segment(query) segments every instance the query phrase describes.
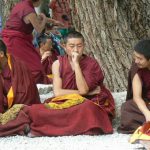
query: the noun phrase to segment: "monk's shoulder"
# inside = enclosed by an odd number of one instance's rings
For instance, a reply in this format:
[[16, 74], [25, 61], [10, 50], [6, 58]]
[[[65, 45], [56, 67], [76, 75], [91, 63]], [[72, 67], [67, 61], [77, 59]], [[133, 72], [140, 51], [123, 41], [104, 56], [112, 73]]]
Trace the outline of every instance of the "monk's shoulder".
[[52, 65], [52, 67], [56, 67], [59, 66], [59, 60], [55, 60]]

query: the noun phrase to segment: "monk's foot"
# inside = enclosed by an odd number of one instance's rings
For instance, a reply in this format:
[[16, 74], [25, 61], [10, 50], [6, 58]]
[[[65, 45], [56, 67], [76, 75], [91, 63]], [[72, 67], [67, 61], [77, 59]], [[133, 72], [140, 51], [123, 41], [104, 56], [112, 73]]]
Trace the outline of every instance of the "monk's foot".
[[26, 135], [31, 138], [36, 137], [35, 135], [34, 135], [30, 132]]
[[30, 131], [30, 127], [27, 123], [27, 125], [25, 125], [24, 130], [24, 134], [27, 135]]

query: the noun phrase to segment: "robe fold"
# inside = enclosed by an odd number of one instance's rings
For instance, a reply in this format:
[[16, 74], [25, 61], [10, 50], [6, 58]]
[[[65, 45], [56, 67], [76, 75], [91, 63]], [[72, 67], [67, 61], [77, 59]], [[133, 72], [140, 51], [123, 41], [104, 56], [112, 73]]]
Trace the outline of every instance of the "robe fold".
[[121, 109], [121, 122], [119, 127], [118, 128], [118, 132], [127, 134], [131, 134], [132, 133], [140, 126], [146, 121], [145, 118], [145, 117], [141, 111], [139, 109], [137, 105], [133, 100], [132, 85], [132, 81], [135, 74], [136, 73], [138, 74], [142, 82], [142, 97], [146, 104], [148, 109], [150, 110], [150, 104], [149, 106], [150, 98], [150, 70], [146, 69], [147, 68], [142, 69], [138, 69], [136, 65], [134, 64], [131, 68], [129, 76], [129, 78], [128, 83], [129, 81], [127, 92], [127, 100], [126, 102], [122, 104]]
[[[80, 63], [81, 69], [83, 73], [90, 90], [92, 90], [99, 85], [101, 87], [101, 91], [99, 94], [92, 96], [86, 96], [89, 98], [84, 102], [80, 104], [66, 109], [56, 110], [52, 109], [48, 109], [41, 104], [39, 105], [32, 105], [29, 111], [29, 115], [32, 121], [30, 128], [31, 128], [30, 133], [35, 136], [42, 136], [44, 135], [49, 136], [72, 135], [84, 134], [88, 134], [92, 135], [106, 133], [112, 133], [113, 131], [111, 120], [114, 115], [114, 100], [111, 94], [105, 87], [103, 84], [104, 77], [99, 65], [95, 60], [87, 56], [84, 56]], [[60, 64], [60, 73], [62, 80], [62, 89], [77, 89], [75, 78], [75, 74], [72, 70], [69, 62], [67, 56], [60, 56], [58, 57]]]

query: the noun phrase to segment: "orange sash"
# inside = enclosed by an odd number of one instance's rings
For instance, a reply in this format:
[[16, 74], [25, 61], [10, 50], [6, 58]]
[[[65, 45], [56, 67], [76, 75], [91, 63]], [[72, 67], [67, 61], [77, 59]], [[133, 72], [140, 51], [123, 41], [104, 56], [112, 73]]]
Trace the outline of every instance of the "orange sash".
[[[10, 108], [12, 106], [14, 98], [14, 94], [12, 86], [11, 86], [7, 95], [8, 104], [8, 108]], [[6, 55], [8, 56], [8, 64], [11, 71], [12, 69], [10, 58], [10, 55]]]

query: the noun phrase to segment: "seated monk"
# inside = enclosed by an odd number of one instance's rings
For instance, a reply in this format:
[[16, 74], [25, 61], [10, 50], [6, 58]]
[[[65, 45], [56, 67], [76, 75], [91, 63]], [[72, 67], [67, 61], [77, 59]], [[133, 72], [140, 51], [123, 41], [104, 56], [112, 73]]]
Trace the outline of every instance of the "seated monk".
[[82, 35], [78, 32], [72, 32], [64, 39], [65, 45], [64, 45], [67, 55], [63, 56], [58, 56], [59, 59], [54, 62], [52, 67], [53, 77], [54, 94], [56, 98], [47, 100], [47, 104], [43, 105], [32, 105], [29, 111], [29, 115], [32, 121], [30, 128], [31, 128], [29, 135], [32, 136], [50, 136], [73, 135], [86, 134], [90, 135], [101, 134], [109, 134], [113, 132], [111, 121], [114, 116], [114, 100], [109, 90], [104, 86], [103, 82], [104, 78], [103, 73], [97, 61], [94, 59], [83, 54], [84, 46], [84, 39]]
[[128, 86], [127, 95], [127, 101], [122, 105], [121, 110], [121, 123], [118, 129], [119, 132], [129, 134], [133, 133], [136, 129], [144, 123], [150, 121], [150, 104], [149, 106], [150, 98], [150, 40], [141, 40], [135, 45], [133, 55], [134, 60], [135, 64], [133, 65], [132, 66], [130, 71], [129, 78], [128, 82], [129, 82]]
[[25, 106], [18, 114], [14, 120], [8, 121], [2, 121], [7, 123], [0, 128], [0, 135], [3, 133], [1, 128], [12, 122], [16, 126], [18, 125], [18, 129], [21, 125], [21, 128], [18, 133], [15, 134], [21, 134], [20, 130], [24, 133], [24, 128], [22, 128], [22, 124], [18, 124], [18, 120], [23, 120], [24, 117], [26, 122], [24, 123], [30, 125], [30, 131], [27, 135], [31, 137], [42, 136], [56, 136], [79, 135], [90, 135], [109, 134], [113, 133], [112, 122], [111, 122], [114, 115], [114, 100], [109, 90], [104, 86], [103, 82], [104, 78], [103, 73], [97, 61], [93, 58], [87, 56], [83, 54], [84, 46], [84, 39], [82, 35], [78, 32], [71, 32], [64, 40], [65, 44], [64, 45], [67, 55], [58, 57], [59, 59], [54, 62], [52, 66], [53, 79], [53, 83], [54, 93], [55, 97], [50, 99], [46, 100], [45, 104], [35, 104], [31, 106]]
[[45, 72], [48, 77], [51, 78], [52, 74], [52, 66], [53, 62], [57, 59], [58, 54], [54, 49], [53, 51], [52, 42], [50, 38], [51, 37], [49, 37], [45, 35], [42, 35], [38, 37], [37, 42], [38, 40], [39, 49], [41, 57], [41, 62]]
[[40, 103], [40, 101], [38, 91], [36, 85], [33, 80], [32, 77], [31, 73], [27, 68], [25, 64], [16, 58], [11, 56], [12, 55], [6, 55], [6, 47], [2, 40], [0, 40], [0, 86], [1, 90], [0, 107], [0, 113], [2, 113], [6, 111], [7, 109], [11, 107], [15, 104], [24, 104], [28, 105]]

